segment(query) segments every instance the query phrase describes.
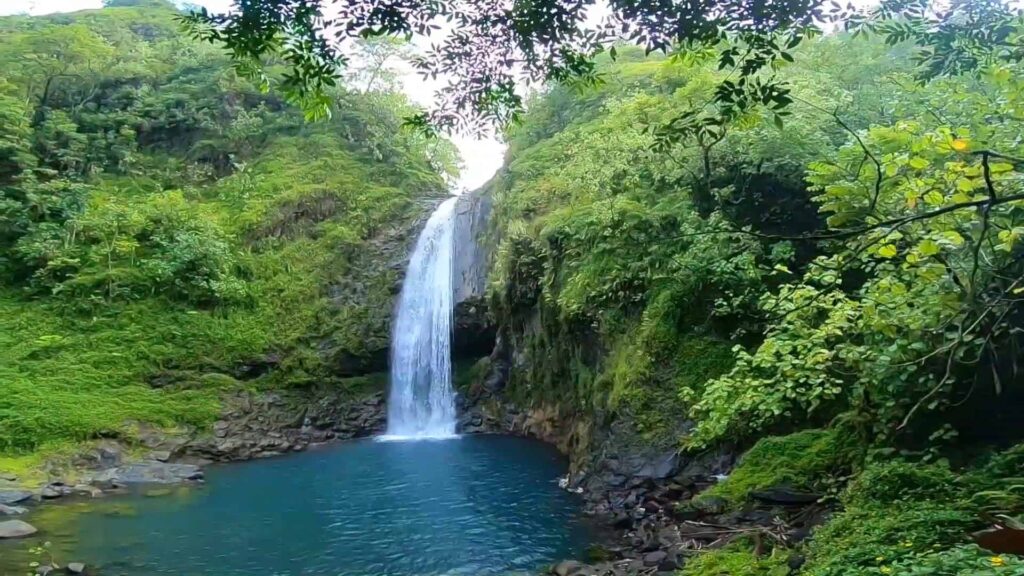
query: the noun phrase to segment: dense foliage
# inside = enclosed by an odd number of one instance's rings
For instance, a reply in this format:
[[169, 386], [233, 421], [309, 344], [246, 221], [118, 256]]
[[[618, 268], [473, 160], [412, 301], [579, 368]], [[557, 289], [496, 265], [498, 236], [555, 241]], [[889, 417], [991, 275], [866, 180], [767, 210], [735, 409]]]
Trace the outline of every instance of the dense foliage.
[[[533, 402], [554, 402], [574, 412], [627, 424], [645, 439], [696, 451], [737, 443], [752, 447], [728, 479], [704, 494], [742, 507], [752, 491], [780, 485], [824, 492], [841, 511], [800, 551], [808, 560], [801, 572], [818, 575], [1013, 573], [1020, 560], [968, 546], [967, 533], [987, 526], [981, 515], [995, 499], [1002, 514], [1024, 511], [1013, 489], [1018, 473], [962, 455], [1021, 441], [1023, 432], [1016, 420], [1024, 393], [1019, 367], [1024, 286], [1021, 234], [1024, 200], [1024, 152], [1020, 139], [1023, 24], [1016, 22], [993, 43], [960, 29], [961, 60], [938, 63], [936, 38], [884, 24], [863, 24], [881, 35], [831, 35], [801, 44], [776, 74], [790, 88], [784, 123], [773, 110], [748, 109], [709, 130], [666, 139], [661, 128], [695, 106], [721, 106], [711, 96], [731, 73], [718, 66], [729, 45], [663, 59], [620, 48], [617, 60], [598, 60], [604, 84], [580, 91], [558, 84], [534, 96], [523, 123], [509, 131], [510, 155], [495, 184], [497, 258], [490, 299], [513, 351], [512, 394]], [[686, 574], [775, 574], [789, 571], [776, 552], [757, 558], [740, 542], [689, 565]]]
[[[378, 253], [394, 243], [404, 247], [407, 230], [445, 191], [456, 166], [453, 148], [443, 140], [427, 140], [399, 129], [403, 117], [416, 110], [388, 89], [383, 61], [365, 58], [374, 71], [353, 69], [352, 87], [332, 90], [335, 112], [332, 122], [308, 125], [301, 112], [237, 75], [221, 51], [183, 36], [176, 9], [166, 2], [120, 2], [104, 9], [43, 17], [12, 16], [0, 20], [0, 295], [0, 453], [27, 451], [43, 445], [130, 431], [130, 420], [203, 425], [217, 415], [221, 390], [242, 385], [232, 377], [238, 365], [271, 355], [280, 368], [263, 378], [275, 384], [301, 385], [371, 369], [369, 355], [386, 353], [391, 293], [396, 273]], [[145, 382], [158, 374], [172, 375], [174, 384], [155, 391]], [[357, 77], [367, 73], [383, 79], [367, 83]]]

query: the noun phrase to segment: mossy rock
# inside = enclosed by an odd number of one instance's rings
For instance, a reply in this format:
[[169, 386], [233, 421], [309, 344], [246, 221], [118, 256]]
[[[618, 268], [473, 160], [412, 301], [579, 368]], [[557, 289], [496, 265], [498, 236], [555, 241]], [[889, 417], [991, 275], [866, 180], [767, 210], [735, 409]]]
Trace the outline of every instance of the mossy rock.
[[728, 501], [732, 507], [737, 507], [747, 501], [752, 492], [782, 486], [798, 490], [816, 490], [829, 478], [848, 473], [859, 460], [859, 449], [852, 437], [839, 430], [810, 429], [788, 435], [763, 438], [742, 456], [737, 466], [727, 478], [703, 493], [702, 497], [721, 497]]
[[481, 386], [491, 366], [491, 362], [489, 357], [481, 357], [483, 358], [464, 360], [457, 362], [453, 368], [453, 385], [456, 391], [462, 394], [466, 394], [472, 391], [476, 387]]
[[[987, 466], [960, 475], [943, 463], [912, 462], [896, 459], [869, 464], [849, 485], [840, 498], [843, 510], [816, 531], [808, 547], [808, 562], [802, 573], [811, 576], [838, 576], [885, 573], [878, 571], [883, 567], [916, 565], [921, 559], [965, 542], [968, 534], [986, 526], [979, 514], [981, 507], [975, 491], [999, 485], [1001, 481], [1017, 481], [998, 476], [1007, 470], [998, 465], [998, 456]], [[949, 570], [940, 573], [958, 574], [975, 573]]]

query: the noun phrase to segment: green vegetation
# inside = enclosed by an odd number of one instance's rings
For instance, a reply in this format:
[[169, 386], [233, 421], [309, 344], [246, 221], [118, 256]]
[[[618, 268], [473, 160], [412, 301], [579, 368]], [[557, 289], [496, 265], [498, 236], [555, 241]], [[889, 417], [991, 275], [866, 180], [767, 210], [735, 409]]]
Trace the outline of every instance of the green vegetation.
[[[773, 78], [791, 87], [782, 123], [771, 110], [749, 108], [713, 128], [667, 137], [661, 129], [695, 108], [721, 106], [715, 92], [732, 74], [718, 65], [732, 45], [661, 58], [620, 46], [617, 58], [596, 60], [603, 83], [580, 90], [559, 84], [533, 96], [522, 123], [508, 130], [509, 162], [494, 183], [497, 251], [490, 287], [491, 304], [517, 363], [509, 387], [511, 396], [524, 403], [552, 403], [634, 431], [643, 441], [694, 452], [738, 444], [747, 450], [729, 477], [700, 496], [724, 498], [734, 510], [751, 505], [750, 492], [782, 486], [822, 493], [838, 511], [792, 552], [807, 557], [799, 573], [820, 576], [1013, 573], [1021, 560], [973, 548], [967, 535], [989, 525], [985, 512], [1017, 517], [1024, 511], [1019, 495], [1019, 446], [986, 461], [979, 454], [1024, 440], [1018, 417], [1023, 382], [1018, 366], [1023, 316], [1024, 150], [1019, 139], [1024, 73], [1020, 50], [1024, 26], [1019, 20], [1000, 32], [1014, 51], [984, 40], [970, 45], [975, 63], [937, 71], [918, 67], [936, 54], [911, 33], [898, 42], [836, 34], [803, 42]], [[789, 574], [786, 550], [765, 551], [738, 540], [725, 549], [698, 555], [683, 574]]]
[[[768, 231], [809, 231], [821, 225], [815, 208], [799, 179], [802, 167], [828, 149], [837, 149], [848, 135], [827, 116], [813, 111], [788, 123], [782, 132], [756, 113], [734, 127], [716, 144], [681, 145], [667, 152], [656, 151], [650, 126], [669, 119], [681, 108], [707, 98], [721, 75], [710, 52], [686, 60], [654, 59], [623, 49], [616, 62], [603, 63], [604, 85], [580, 94], [560, 86], [532, 101], [530, 115], [510, 133], [510, 162], [495, 184], [497, 225], [500, 239], [492, 282], [492, 305], [512, 339], [520, 338], [530, 360], [521, 382], [533, 396], [547, 395], [576, 405], [639, 413], [644, 434], [653, 438], [678, 437], [688, 409], [708, 397], [707, 380], [734, 371], [732, 344], [751, 342], [763, 328], [762, 294], [793, 277], [788, 267], [808, 260], [807, 247], [786, 240], [767, 244], [750, 235], [718, 233], [734, 223]], [[883, 45], [830, 39], [805, 47], [816, 66], [793, 66], [790, 73], [807, 98], [839, 102], [856, 99], [866, 106], [856, 114], [861, 125], [881, 118], [868, 103], [884, 99], [872, 74], [904, 74], [908, 66]], [[865, 69], [850, 69], [842, 55], [854, 52]], [[593, 341], [599, 341], [607, 353], [595, 352]], [[720, 201], [729, 208], [712, 210]]]
[[849, 475], [853, 466], [859, 463], [855, 438], [838, 429], [823, 430], [806, 430], [786, 436], [763, 438], [744, 454], [734, 471], [723, 481], [702, 493], [700, 497], [715, 496], [724, 498], [734, 505], [745, 503], [751, 492], [778, 486], [786, 486], [800, 490], [816, 490], [826, 487], [823, 483]]
[[[523, 121], [507, 129], [508, 163], [493, 182], [495, 256], [487, 299], [513, 366], [506, 398], [575, 418], [575, 435], [598, 438], [584, 427], [615, 425], [615, 440], [693, 453], [733, 445], [747, 450], [730, 475], [699, 498], [723, 498], [734, 511], [751, 505], [751, 492], [783, 486], [822, 493], [835, 512], [801, 544], [741, 538], [690, 559], [683, 576], [782, 576], [797, 555], [807, 576], [1015, 575], [1023, 561], [976, 548], [967, 537], [999, 514], [1012, 520], [1024, 513], [1021, 350], [1024, 304], [1024, 25], [993, 2], [966, 16], [960, 4], [933, 22], [854, 19], [854, 28], [878, 34], [810, 36], [781, 25], [783, 36], [696, 34], [707, 42], [664, 56], [622, 44], [612, 53], [531, 53], [533, 70], [563, 80], [530, 97]], [[333, 385], [355, 394], [379, 387], [396, 272], [390, 264], [413, 224], [444, 192], [456, 164], [449, 144], [401, 129], [405, 117], [422, 128], [429, 117], [390, 90], [395, 78], [380, 67], [399, 44], [378, 37], [353, 44], [364, 56], [342, 83], [321, 66], [337, 54], [267, 36], [253, 44], [235, 19], [191, 18], [197, 35], [226, 42], [240, 60], [181, 35], [173, 7], [156, 0], [52, 17], [0, 19], [0, 408], [0, 451], [4, 468], [29, 471], [47, 453], [73, 451], [76, 442], [109, 435], [131, 436], [135, 421], [203, 427], [218, 414], [222, 393], [242, 387]], [[442, 102], [500, 122], [518, 116], [519, 100], [501, 63], [484, 79], [457, 57], [434, 64], [456, 71], [455, 96]], [[266, 30], [316, 37], [322, 30], [299, 15], [272, 21]], [[486, 376], [490, 360], [457, 369], [456, 386], [467, 393]], [[565, 29], [537, 47], [572, 43], [578, 19], [573, 11]], [[251, 2], [260, 19], [292, 5]], [[332, 118], [312, 125], [294, 104], [317, 116], [333, 101]], [[441, 124], [474, 123], [468, 115], [434, 118]], [[241, 367], [264, 364], [274, 367], [253, 379]], [[388, 23], [401, 29], [416, 13], [400, 12]], [[374, 23], [346, 13], [356, 33]], [[544, 29], [539, 15], [522, 33]], [[475, 25], [486, 11], [464, 15]]]
[[[400, 129], [402, 118], [415, 110], [382, 81], [364, 91], [342, 86], [332, 90], [336, 110], [332, 122], [306, 124], [302, 113], [235, 74], [221, 50], [183, 37], [174, 7], [158, 0], [46, 17], [0, 18], [0, 186], [0, 456], [60, 450], [72, 442], [113, 434], [131, 436], [132, 421], [205, 426], [220, 412], [220, 392], [242, 386], [302, 386], [325, 382], [364, 390], [367, 382], [339, 378], [382, 370], [373, 357], [386, 354], [391, 294], [397, 276], [382, 254], [391, 246], [403, 247], [411, 224], [443, 196], [455, 168], [453, 148], [443, 140], [430, 141]], [[277, 368], [253, 381], [240, 381], [239, 367], [271, 357]], [[269, 72], [280, 75], [286, 67], [271, 60]], [[34, 456], [4, 461], [21, 467]]]
[[698, 554], [679, 572], [680, 576], [783, 576], [790, 573], [785, 556], [779, 552], [757, 557], [738, 543], [732, 545]]

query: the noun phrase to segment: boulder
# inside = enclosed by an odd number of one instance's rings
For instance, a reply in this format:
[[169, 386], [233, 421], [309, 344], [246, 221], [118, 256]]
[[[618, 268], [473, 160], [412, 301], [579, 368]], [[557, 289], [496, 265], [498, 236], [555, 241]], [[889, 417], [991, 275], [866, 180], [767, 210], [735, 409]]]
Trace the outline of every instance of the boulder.
[[46, 576], [54, 572], [54, 567], [50, 565], [45, 564], [37, 566], [35, 572], [37, 576]]
[[0, 515], [18, 515], [23, 514], [28, 511], [26, 508], [15, 506], [9, 506], [0, 504]]
[[13, 505], [30, 499], [34, 495], [30, 492], [22, 490], [9, 490], [7, 491], [0, 491], [0, 504], [5, 505]]
[[40, 497], [45, 500], [50, 500], [59, 498], [65, 495], [64, 486], [51, 484], [43, 487], [40, 492]]
[[0, 521], [0, 539], [9, 539], [25, 537], [36, 533], [37, 529], [31, 525], [21, 520], [8, 520], [6, 521]]
[[16, 474], [4, 472], [0, 472], [0, 480], [11, 482], [15, 482], [18, 478]]
[[73, 492], [80, 494], [89, 496], [93, 498], [99, 497], [103, 494], [102, 490], [96, 487], [89, 485], [81, 484], [77, 484], [72, 488]]
[[160, 450], [158, 451], [154, 451], [149, 454], [150, 459], [155, 460], [161, 462], [166, 462], [171, 459], [171, 452], [164, 450]]
[[702, 496], [691, 501], [692, 507], [701, 515], [711, 515], [723, 513], [728, 507], [728, 501], [723, 498], [715, 496]]
[[552, 570], [552, 574], [559, 576], [575, 576], [581, 573], [585, 569], [585, 565], [579, 562], [571, 560], [565, 560], [555, 565]]
[[187, 464], [171, 464], [154, 461], [148, 461], [122, 466], [102, 471], [93, 477], [93, 484], [100, 484], [120, 485], [128, 484], [164, 484], [203, 479], [203, 473], [198, 466]]
[[75, 467], [84, 469], [95, 470], [100, 470], [113, 467], [119, 465], [122, 461], [123, 448], [115, 441], [109, 440], [105, 440], [95, 446], [81, 452], [75, 456], [74, 463]]
[[652, 567], [658, 566], [668, 558], [668, 553], [662, 550], [654, 550], [656, 551], [649, 552], [643, 556], [643, 562], [645, 566]]
[[72, 562], [67, 565], [67, 571], [72, 574], [83, 574], [85, 571], [85, 564], [78, 562]]

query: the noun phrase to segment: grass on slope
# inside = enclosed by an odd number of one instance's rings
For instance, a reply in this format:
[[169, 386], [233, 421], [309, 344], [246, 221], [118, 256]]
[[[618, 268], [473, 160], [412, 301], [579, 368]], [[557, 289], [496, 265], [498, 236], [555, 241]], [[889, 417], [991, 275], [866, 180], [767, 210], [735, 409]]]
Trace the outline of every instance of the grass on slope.
[[199, 426], [212, 422], [220, 408], [215, 389], [154, 390], [144, 383], [146, 374], [172, 363], [214, 364], [252, 356], [266, 344], [267, 333], [257, 325], [258, 318], [239, 314], [220, 317], [212, 313], [178, 309], [156, 302], [142, 302], [113, 307], [94, 317], [80, 317], [44, 303], [21, 300], [7, 294], [0, 297], [0, 378], [5, 392], [0, 395], [0, 452], [25, 452], [50, 442], [77, 440], [124, 432], [127, 420], [140, 420], [163, 424], [185, 423]]

